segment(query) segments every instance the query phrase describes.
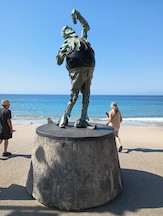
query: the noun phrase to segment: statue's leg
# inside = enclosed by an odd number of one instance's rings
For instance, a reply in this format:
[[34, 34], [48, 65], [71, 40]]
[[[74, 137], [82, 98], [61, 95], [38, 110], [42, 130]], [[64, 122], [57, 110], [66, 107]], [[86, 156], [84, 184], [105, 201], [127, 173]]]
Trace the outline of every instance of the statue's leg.
[[75, 69], [71, 69], [69, 72], [69, 73], [71, 80], [72, 87], [70, 97], [70, 99], [65, 110], [64, 114], [61, 118], [59, 122], [59, 127], [63, 128], [64, 127], [68, 125], [68, 117], [72, 116], [71, 115], [71, 112], [73, 108], [73, 107], [75, 104], [78, 97], [79, 92], [83, 83], [83, 80], [81, 76], [80, 69], [76, 68]]
[[59, 127], [62, 128], [63, 128], [68, 125], [68, 117], [70, 117], [72, 109], [78, 97], [78, 93], [72, 92], [71, 91], [70, 99], [68, 103], [65, 111], [63, 116], [61, 118], [59, 122]]
[[81, 72], [81, 68], [74, 68], [69, 71], [69, 75], [71, 80], [72, 87], [71, 91], [70, 100], [68, 103], [65, 111], [64, 114], [66, 117], [70, 117], [72, 109], [75, 104], [78, 97], [79, 91], [81, 90], [81, 86], [82, 86], [84, 82], [84, 78], [81, 76], [83, 76]]
[[71, 113], [72, 109], [76, 102], [78, 97], [78, 93], [80, 92], [75, 92], [71, 91], [70, 99], [68, 103], [65, 111], [64, 114], [65, 117], [70, 117], [71, 115]]
[[88, 117], [88, 109], [90, 94], [90, 88], [91, 82], [93, 75], [93, 68], [87, 68], [89, 67], [85, 68], [85, 71], [84, 71], [87, 78], [83, 85], [82, 85], [81, 90], [83, 97], [82, 96], [82, 101], [81, 118], [75, 123], [75, 127], [85, 127], [89, 126], [89, 125], [86, 120]]
[[87, 68], [87, 79], [85, 83], [83, 85], [81, 89], [82, 95], [83, 93], [82, 103], [81, 118], [81, 120], [86, 120], [88, 115], [88, 113], [87, 115], [88, 110], [90, 95], [90, 90], [91, 82], [93, 75], [93, 68]]

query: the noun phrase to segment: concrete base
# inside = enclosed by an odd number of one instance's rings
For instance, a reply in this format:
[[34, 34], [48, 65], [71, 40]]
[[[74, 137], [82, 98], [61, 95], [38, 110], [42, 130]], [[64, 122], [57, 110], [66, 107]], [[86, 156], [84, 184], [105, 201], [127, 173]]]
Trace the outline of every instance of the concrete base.
[[103, 205], [116, 197], [120, 192], [122, 188], [121, 181], [121, 176], [119, 163], [116, 145], [113, 130], [111, 127], [105, 125], [97, 124], [97, 130], [81, 129], [75, 128], [70, 125], [65, 130], [58, 127], [53, 123], [51, 124], [43, 125], [37, 128], [36, 133], [36, 139], [32, 157], [32, 159], [26, 185], [28, 193], [32, 195], [38, 201], [50, 207], [56, 207], [60, 209], [73, 210], [78, 210]]

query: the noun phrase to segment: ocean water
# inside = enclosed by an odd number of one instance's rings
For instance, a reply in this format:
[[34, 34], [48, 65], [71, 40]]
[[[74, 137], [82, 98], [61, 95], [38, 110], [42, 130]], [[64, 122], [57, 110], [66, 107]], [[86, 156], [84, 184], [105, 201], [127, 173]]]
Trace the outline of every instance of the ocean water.
[[[105, 113], [109, 111], [111, 102], [115, 101], [118, 105], [123, 117], [122, 125], [163, 125], [163, 96], [160, 95], [156, 96], [134, 96], [120, 95], [122, 96], [114, 95], [91, 95], [90, 100], [88, 115], [90, 119], [89, 121], [92, 122], [107, 124]], [[13, 123], [17, 124], [30, 123], [36, 123], [43, 124], [47, 123], [47, 117], [51, 117], [54, 122], [57, 122], [63, 113], [69, 99], [69, 95], [27, 95], [9, 94], [5, 95], [0, 93], [0, 100], [5, 99], [9, 99], [11, 103], [10, 108], [12, 112], [12, 117]], [[69, 121], [74, 121], [80, 117], [81, 104], [82, 96], [80, 95], [74, 107]]]

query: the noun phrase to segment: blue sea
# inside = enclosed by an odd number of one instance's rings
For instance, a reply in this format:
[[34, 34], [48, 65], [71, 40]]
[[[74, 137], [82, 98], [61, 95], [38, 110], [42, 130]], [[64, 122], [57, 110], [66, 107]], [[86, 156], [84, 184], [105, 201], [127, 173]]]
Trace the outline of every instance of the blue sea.
[[[109, 111], [111, 102], [115, 101], [118, 105], [123, 117], [122, 125], [158, 125], [163, 126], [163, 96], [160, 95], [156, 96], [146, 96], [116, 95], [91, 95], [88, 113], [90, 121], [89, 122], [107, 124], [105, 113]], [[51, 117], [54, 122], [57, 122], [63, 113], [69, 99], [69, 95], [32, 95], [4, 94], [0, 94], [0, 100], [5, 99], [9, 99], [11, 103], [10, 108], [12, 112], [12, 119], [14, 124], [34, 123], [43, 124], [47, 123], [47, 117]], [[74, 121], [80, 117], [81, 103], [82, 96], [80, 94], [78, 100], [74, 107], [69, 121]]]

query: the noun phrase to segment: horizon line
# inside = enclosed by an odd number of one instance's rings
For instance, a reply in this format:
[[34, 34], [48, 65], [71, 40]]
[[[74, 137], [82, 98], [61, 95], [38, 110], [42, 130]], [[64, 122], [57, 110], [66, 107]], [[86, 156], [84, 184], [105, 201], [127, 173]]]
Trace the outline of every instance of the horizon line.
[[[104, 94], [90, 94], [90, 96], [163, 96], [163, 93], [149, 93], [151, 94], [147, 93], [141, 93], [125, 94], [106, 94], [102, 93]], [[0, 93], [0, 95], [62, 95], [68, 96], [71, 94], [59, 93]], [[79, 95], [82, 95], [80, 92]]]

